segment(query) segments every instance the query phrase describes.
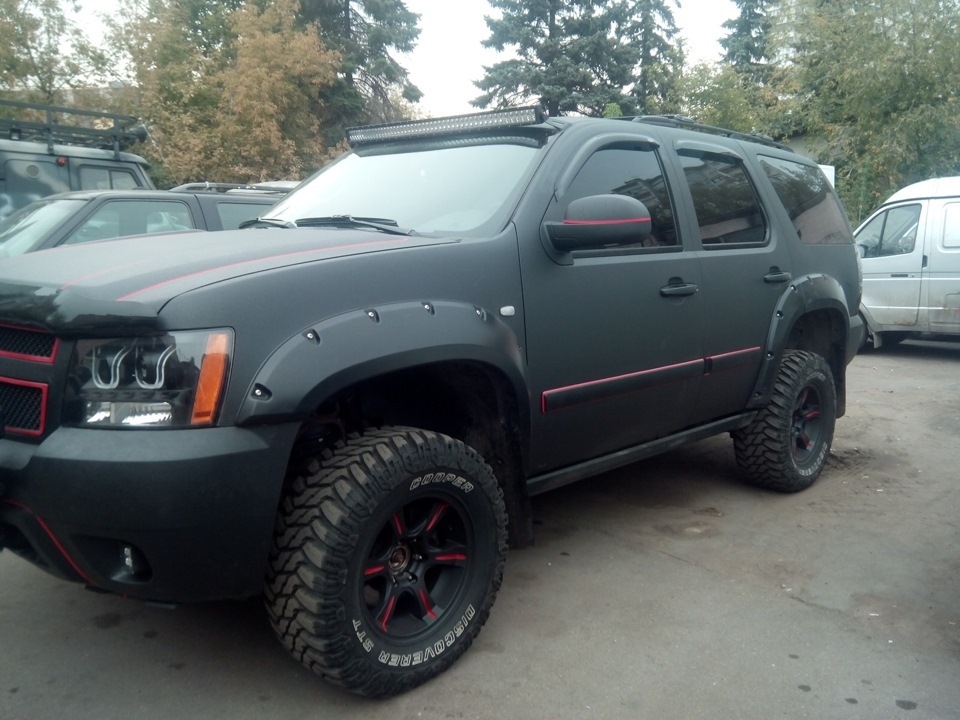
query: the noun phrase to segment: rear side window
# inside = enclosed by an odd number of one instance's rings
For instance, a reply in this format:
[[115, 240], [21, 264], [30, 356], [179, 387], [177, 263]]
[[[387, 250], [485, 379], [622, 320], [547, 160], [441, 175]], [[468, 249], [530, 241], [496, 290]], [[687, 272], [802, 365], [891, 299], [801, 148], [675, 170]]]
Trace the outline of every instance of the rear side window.
[[766, 242], [767, 226], [757, 195], [744, 167], [738, 159], [701, 151], [681, 150], [679, 154], [693, 200], [702, 243], [706, 249], [713, 249], [760, 245]]
[[891, 208], [876, 215], [861, 228], [856, 237], [856, 242], [864, 258], [884, 257], [907, 254], [913, 251], [915, 247], [921, 207], [918, 203]]
[[819, 168], [780, 158], [760, 156], [761, 164], [788, 214], [801, 241], [806, 244], [843, 244], [852, 242], [852, 237], [844, 211], [828, 181]]
[[88, 190], [111, 189], [119, 189], [128, 190], [140, 187], [133, 173], [125, 169], [97, 167], [81, 167], [80, 172], [80, 189]]

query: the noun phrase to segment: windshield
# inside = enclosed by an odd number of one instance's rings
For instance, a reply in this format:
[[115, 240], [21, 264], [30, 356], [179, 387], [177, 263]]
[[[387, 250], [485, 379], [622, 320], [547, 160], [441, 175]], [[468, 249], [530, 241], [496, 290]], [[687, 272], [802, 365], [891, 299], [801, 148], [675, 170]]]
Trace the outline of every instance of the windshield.
[[328, 166], [275, 206], [263, 217], [291, 221], [338, 216], [386, 219], [417, 233], [441, 233], [477, 236], [493, 234], [503, 228], [525, 178], [533, 171], [542, 150], [537, 140], [517, 137], [480, 140], [459, 139], [439, 142], [384, 146], [356, 150]]
[[0, 221], [0, 257], [16, 256], [38, 249], [50, 233], [75, 213], [87, 201], [78, 199], [50, 199], [35, 202], [19, 210]]

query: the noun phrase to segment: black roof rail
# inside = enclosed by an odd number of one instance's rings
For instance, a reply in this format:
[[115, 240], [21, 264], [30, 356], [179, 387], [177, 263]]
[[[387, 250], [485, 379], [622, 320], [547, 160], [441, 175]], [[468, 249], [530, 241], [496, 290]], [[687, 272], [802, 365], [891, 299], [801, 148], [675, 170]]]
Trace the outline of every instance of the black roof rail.
[[[10, 114], [10, 107], [19, 117], [0, 117], [0, 138], [14, 140], [41, 142], [46, 143], [48, 152], [52, 154], [54, 144], [59, 144], [110, 150], [118, 157], [120, 152], [146, 140], [148, 136], [147, 130], [137, 117], [121, 114], [18, 101], [0, 98], [0, 114]], [[76, 122], [86, 124], [65, 124], [54, 116], [76, 116]], [[24, 119], [38, 114], [43, 116], [43, 120]]]
[[747, 133], [698, 123], [694, 118], [680, 115], [644, 115], [640, 116], [628, 116], [621, 118], [616, 118], [634, 122], [645, 123], [692, 130], [725, 137], [762, 144], [784, 150], [793, 152], [792, 148], [765, 135], [758, 133]]

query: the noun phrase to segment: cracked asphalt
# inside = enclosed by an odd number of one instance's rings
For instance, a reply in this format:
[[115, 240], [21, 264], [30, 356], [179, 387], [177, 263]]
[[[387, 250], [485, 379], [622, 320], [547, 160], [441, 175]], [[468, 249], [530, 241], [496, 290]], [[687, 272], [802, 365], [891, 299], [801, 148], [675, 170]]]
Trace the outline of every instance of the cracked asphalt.
[[831, 463], [814, 488], [796, 495], [777, 495], [740, 484], [729, 438], [719, 437], [535, 498], [537, 545], [511, 554], [500, 594], [489, 621], [472, 647], [450, 671], [415, 691], [383, 702], [353, 697], [311, 675], [288, 658], [270, 631], [259, 601], [162, 608], [93, 593], [50, 577], [7, 552], [0, 553], [0, 713], [2, 720], [74, 720], [390, 718], [734, 718], [766, 720], [770, 718], [960, 720], [960, 501], [957, 491], [960, 460], [960, 343], [911, 342], [858, 356], [849, 368], [848, 415], [838, 422]]

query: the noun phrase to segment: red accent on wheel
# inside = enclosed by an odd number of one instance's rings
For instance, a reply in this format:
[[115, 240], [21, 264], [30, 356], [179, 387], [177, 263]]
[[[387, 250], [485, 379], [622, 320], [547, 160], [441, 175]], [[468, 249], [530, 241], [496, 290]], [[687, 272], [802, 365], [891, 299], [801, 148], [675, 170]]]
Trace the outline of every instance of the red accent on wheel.
[[446, 510], [449, 507], [447, 503], [440, 503], [437, 507], [428, 524], [425, 531], [429, 531], [433, 530], [442, 515]]
[[436, 620], [437, 616], [433, 610], [430, 603], [425, 591], [422, 589], [420, 589], [419, 593], [421, 601], [425, 610], [427, 614], [431, 619]]

